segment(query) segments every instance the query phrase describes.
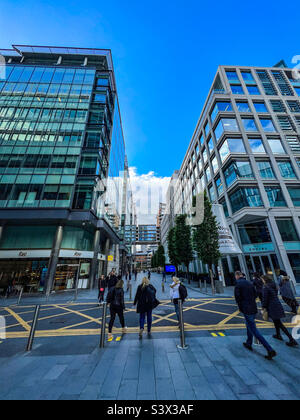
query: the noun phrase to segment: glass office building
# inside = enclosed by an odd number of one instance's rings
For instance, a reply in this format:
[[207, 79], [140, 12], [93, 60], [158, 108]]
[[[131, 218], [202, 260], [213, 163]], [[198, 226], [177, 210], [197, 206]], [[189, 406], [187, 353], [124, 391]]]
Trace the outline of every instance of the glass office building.
[[[224, 274], [228, 278], [237, 268], [249, 274], [255, 272], [275, 274], [280, 269], [287, 271], [294, 281], [300, 282], [300, 80], [283, 62], [271, 68], [228, 66], [219, 67], [185, 157], [180, 172], [175, 194], [176, 213], [189, 211], [195, 194], [205, 189], [212, 202], [222, 204], [229, 226], [244, 255], [224, 256], [222, 262]], [[193, 269], [198, 272], [206, 269], [196, 260]]]
[[114, 266], [118, 265], [118, 248], [122, 239], [120, 233], [121, 224], [125, 160], [125, 146], [111, 54], [110, 50], [26, 46], [14, 45], [12, 50], [0, 50], [6, 64], [0, 80], [0, 289], [10, 282], [25, 287], [25, 291], [55, 291], [68, 289], [93, 287], [96, 276], [107, 270], [107, 255], [114, 255]]

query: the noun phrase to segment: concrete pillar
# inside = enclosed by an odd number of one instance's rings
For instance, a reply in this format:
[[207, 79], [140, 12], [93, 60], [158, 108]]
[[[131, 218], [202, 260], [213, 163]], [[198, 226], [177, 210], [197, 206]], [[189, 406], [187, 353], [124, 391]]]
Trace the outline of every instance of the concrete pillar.
[[94, 256], [91, 263], [90, 270], [90, 278], [89, 276], [90, 289], [92, 289], [95, 287], [97, 274], [98, 274], [98, 255], [100, 251], [100, 230], [98, 229], [95, 231], [94, 238], [93, 248], [94, 252]]
[[1, 240], [4, 229], [4, 226], [2, 225], [0, 225], [0, 242]]
[[46, 295], [49, 296], [51, 292], [53, 285], [56, 271], [56, 267], [58, 262], [60, 249], [63, 237], [63, 226], [59, 225], [57, 228], [55, 239], [50, 258], [47, 276], [46, 283]]

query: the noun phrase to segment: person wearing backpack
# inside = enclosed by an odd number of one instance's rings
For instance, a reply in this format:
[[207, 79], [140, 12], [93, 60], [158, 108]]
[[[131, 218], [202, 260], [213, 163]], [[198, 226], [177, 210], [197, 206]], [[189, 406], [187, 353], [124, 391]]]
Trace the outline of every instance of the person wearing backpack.
[[280, 278], [280, 285], [279, 283], [280, 289], [280, 293], [282, 297], [284, 302], [291, 308], [293, 314], [297, 315], [298, 314], [300, 315], [299, 307], [290, 279], [290, 277], [288, 276], [281, 275]]
[[160, 303], [156, 298], [156, 290], [154, 286], [150, 284], [149, 278], [144, 277], [142, 281], [141, 285], [138, 286], [133, 306], [137, 306], [137, 313], [140, 314], [140, 329], [139, 336], [142, 340], [144, 330], [146, 315], [147, 317], [147, 321], [148, 337], [151, 338], [152, 316], [152, 312]]
[[183, 304], [187, 297], [187, 290], [185, 286], [181, 284], [180, 279], [176, 277], [173, 277], [173, 282], [170, 286], [170, 296], [175, 308], [175, 311], [177, 316], [178, 322], [178, 327], [179, 325], [180, 320], [179, 305], [179, 299], [181, 299]]
[[124, 316], [125, 305], [124, 298], [124, 292], [123, 288], [124, 284], [123, 280], [119, 280], [115, 287], [111, 288], [108, 293], [107, 297], [107, 301], [110, 305], [110, 317], [108, 338], [110, 341], [113, 337], [112, 332], [116, 316], [118, 315], [122, 329], [123, 334], [125, 334], [126, 330]]

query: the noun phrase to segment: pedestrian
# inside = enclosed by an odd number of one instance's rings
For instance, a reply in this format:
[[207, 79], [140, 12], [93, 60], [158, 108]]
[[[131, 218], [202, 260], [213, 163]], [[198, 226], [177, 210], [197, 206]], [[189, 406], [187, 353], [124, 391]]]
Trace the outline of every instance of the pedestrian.
[[123, 280], [119, 280], [117, 284], [109, 290], [107, 297], [107, 301], [110, 305], [110, 317], [109, 328], [108, 339], [111, 340], [113, 339], [112, 331], [115, 321], [116, 315], [118, 315], [122, 329], [122, 333], [125, 334], [126, 332], [125, 322], [124, 315], [125, 305], [124, 296], [124, 292], [123, 288], [124, 284]]
[[128, 273], [127, 282], [127, 288], [126, 292], [128, 292], [130, 289], [131, 281], [132, 277], [131, 272]]
[[285, 303], [290, 307], [293, 314], [297, 315], [299, 312], [299, 304], [297, 300], [296, 301], [296, 296], [294, 292], [293, 287], [291, 283], [290, 278], [289, 276], [280, 276], [280, 285], [279, 283], [280, 289], [280, 293]]
[[137, 306], [137, 313], [140, 314], [140, 330], [139, 334], [140, 340], [143, 336], [146, 316], [147, 316], [147, 321], [148, 337], [151, 338], [152, 316], [152, 312], [160, 303], [156, 298], [156, 290], [154, 286], [150, 284], [149, 278], [144, 277], [142, 281], [141, 285], [138, 286], [133, 306]]
[[253, 346], [253, 337], [256, 337], [259, 342], [264, 346], [268, 353], [265, 357], [266, 359], [271, 360], [277, 355], [273, 348], [269, 344], [266, 340], [257, 329], [255, 319], [258, 312], [256, 301], [257, 296], [255, 288], [253, 284], [245, 278], [245, 276], [239, 270], [235, 274], [236, 283], [235, 292], [235, 298], [239, 308], [240, 312], [244, 315], [247, 328], [247, 333], [248, 337], [247, 342], [243, 343], [244, 347], [249, 350], [253, 352], [252, 344]]
[[278, 294], [278, 289], [271, 276], [265, 275], [262, 278], [264, 284], [263, 293], [263, 300], [262, 304], [263, 308], [266, 313], [266, 317], [270, 318], [273, 322], [276, 330], [276, 334], [272, 337], [280, 341], [283, 341], [281, 330], [289, 338], [289, 342], [286, 344], [290, 347], [294, 347], [299, 346], [297, 342], [292, 336], [288, 330], [284, 325], [281, 320], [286, 317], [283, 307], [279, 299]]
[[108, 277], [107, 278], [107, 284], [108, 292], [111, 288], [115, 287], [118, 282], [118, 276], [117, 278], [114, 268], [110, 273]]
[[257, 295], [262, 303], [263, 291], [264, 284], [263, 282], [260, 275], [256, 272], [253, 274], [252, 280], [253, 278], [253, 284], [255, 288]]
[[164, 270], [162, 276], [162, 281], [165, 282], [166, 282], [166, 273]]
[[135, 269], [134, 273], [135, 277], [135, 281], [137, 281], [137, 277], [138, 273], [136, 269]]
[[105, 275], [101, 275], [98, 282], [98, 288], [99, 292], [98, 296], [98, 300], [100, 304], [103, 302], [104, 302], [104, 297], [106, 285]]
[[151, 276], [151, 272], [149, 269], [148, 274], [148, 278], [150, 282]]

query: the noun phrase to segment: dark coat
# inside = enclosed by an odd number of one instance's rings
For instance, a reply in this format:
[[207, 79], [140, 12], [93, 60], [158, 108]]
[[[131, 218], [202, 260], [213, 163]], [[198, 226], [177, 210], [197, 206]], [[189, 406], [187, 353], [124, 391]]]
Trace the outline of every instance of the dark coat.
[[256, 301], [257, 293], [253, 284], [245, 278], [240, 278], [237, 282], [235, 289], [235, 298], [239, 308], [240, 312], [246, 315], [256, 315], [258, 312]]
[[270, 283], [272, 284], [265, 285], [263, 291], [263, 299], [262, 304], [263, 308], [267, 310], [268, 312], [269, 318], [273, 320], [278, 320], [286, 317], [284, 310], [284, 309], [279, 299], [278, 295], [278, 291], [275, 283]]
[[125, 309], [124, 290], [121, 288], [116, 288], [114, 287], [110, 289], [107, 296], [107, 301], [113, 308], [117, 310], [120, 309], [124, 310]]
[[261, 296], [263, 292], [264, 283], [263, 282], [259, 277], [255, 277], [253, 281], [254, 286], [259, 297], [260, 296]]
[[100, 292], [100, 289], [104, 289], [105, 291], [106, 285], [106, 279], [103, 279], [99, 278], [98, 283], [98, 289]]
[[107, 287], [109, 290], [114, 287], [115, 287], [118, 282], [118, 280], [117, 276], [113, 275], [112, 275], [107, 278]]
[[295, 295], [291, 284], [290, 281], [286, 282], [285, 282], [282, 280], [281, 279], [280, 286], [280, 290], [281, 296], [292, 300], [295, 299]]
[[141, 284], [137, 290], [134, 302], [134, 306], [137, 305], [137, 313], [145, 313], [153, 309], [153, 304], [149, 303], [147, 303], [147, 297], [148, 289], [150, 288], [155, 291], [155, 295], [156, 293], [156, 289], [151, 285], [147, 286], [143, 288]]

